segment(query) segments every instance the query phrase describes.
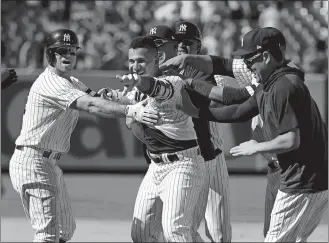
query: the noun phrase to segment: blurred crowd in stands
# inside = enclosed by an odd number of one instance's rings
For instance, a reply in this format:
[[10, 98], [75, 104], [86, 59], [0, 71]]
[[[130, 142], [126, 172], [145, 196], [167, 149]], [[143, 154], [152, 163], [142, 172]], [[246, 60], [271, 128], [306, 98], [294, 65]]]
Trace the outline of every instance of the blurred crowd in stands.
[[151, 26], [157, 24], [165, 24], [172, 27], [175, 22], [182, 19], [194, 22], [203, 32], [202, 49], [203, 54], [219, 55], [225, 57], [231, 57], [231, 53], [240, 43], [240, 37], [254, 27], [272, 26], [281, 30], [287, 39], [287, 56], [306, 72], [327, 73], [328, 1], [220, 1], [77, 1], [72, 0], [52, 1], [47, 0], [33, 1], [24, 1], [2, 0], [1, 5], [1, 62], [3, 67], [27, 68], [32, 69], [42, 68], [47, 64], [44, 55], [44, 44], [47, 34], [58, 28], [69, 28], [77, 33], [80, 41], [81, 50], [78, 56], [77, 69], [84, 70], [94, 69], [107, 70], [127, 70], [127, 57], [128, 47], [131, 39], [139, 35], [145, 35]]

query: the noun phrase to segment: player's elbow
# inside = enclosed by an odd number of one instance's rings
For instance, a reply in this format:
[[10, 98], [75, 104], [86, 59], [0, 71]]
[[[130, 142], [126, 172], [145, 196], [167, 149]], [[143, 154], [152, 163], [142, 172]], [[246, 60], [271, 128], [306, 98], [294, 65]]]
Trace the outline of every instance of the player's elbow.
[[100, 98], [96, 98], [88, 95], [83, 95], [85, 96], [80, 97], [71, 104], [70, 108], [74, 109], [91, 113], [93, 113], [97, 112], [98, 108], [95, 104], [95, 100]]
[[281, 140], [284, 145], [285, 149], [286, 149], [289, 151], [294, 150], [299, 148], [300, 144], [300, 138], [299, 129], [297, 128], [295, 128], [290, 131], [282, 135], [281, 136], [282, 140]]

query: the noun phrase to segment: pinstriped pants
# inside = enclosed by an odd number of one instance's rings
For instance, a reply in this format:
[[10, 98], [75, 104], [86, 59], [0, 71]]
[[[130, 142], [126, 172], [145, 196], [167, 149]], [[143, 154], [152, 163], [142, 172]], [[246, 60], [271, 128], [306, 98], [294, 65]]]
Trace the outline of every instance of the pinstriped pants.
[[157, 164], [152, 161], [139, 189], [135, 202], [131, 234], [133, 242], [155, 242], [159, 241], [172, 242], [192, 242], [192, 224], [194, 212], [196, 209], [199, 196], [204, 184], [204, 171], [199, 163], [204, 163], [202, 156], [196, 153], [198, 146], [191, 149], [176, 153], [181, 157], [179, 161], [168, 163], [159, 163]]
[[270, 225], [271, 216], [271, 213], [273, 209], [274, 203], [280, 186], [281, 174], [281, 169], [278, 168], [276, 171], [272, 171], [269, 167], [267, 175], [267, 183], [265, 197], [265, 206], [264, 219], [263, 234], [265, 238]]
[[265, 239], [265, 242], [306, 242], [308, 238], [318, 225], [328, 205], [328, 190], [316, 193], [286, 193], [279, 190], [273, 208], [271, 215], [270, 227]]
[[19, 193], [25, 214], [30, 220], [32, 226], [35, 231], [35, 235], [34, 242], [58, 242], [60, 238], [67, 241], [71, 238], [75, 230], [76, 225], [72, 215], [72, 211], [69, 200], [68, 194], [64, 180], [62, 171], [58, 166], [55, 160], [42, 157], [42, 153], [35, 150], [21, 151], [16, 149], [10, 161], [9, 171], [12, 184], [15, 190]]
[[202, 219], [205, 218], [205, 228], [207, 237], [213, 242], [231, 242], [232, 234], [232, 230], [230, 216], [230, 196], [229, 177], [226, 164], [224, 153], [221, 153], [213, 160], [205, 162], [204, 165], [206, 173], [205, 187], [202, 191], [199, 200], [198, 207], [195, 213], [194, 237], [193, 242], [199, 242], [202, 240], [197, 230], [199, 227]]

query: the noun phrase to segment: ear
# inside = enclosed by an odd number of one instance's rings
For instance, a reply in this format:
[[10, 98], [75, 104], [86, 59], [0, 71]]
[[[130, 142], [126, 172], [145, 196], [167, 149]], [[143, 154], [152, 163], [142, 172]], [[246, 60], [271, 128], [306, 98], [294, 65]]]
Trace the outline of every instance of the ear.
[[264, 51], [266, 52], [263, 52], [263, 62], [264, 60], [266, 64], [269, 64], [272, 58], [273, 58], [269, 52], [268, 51]]

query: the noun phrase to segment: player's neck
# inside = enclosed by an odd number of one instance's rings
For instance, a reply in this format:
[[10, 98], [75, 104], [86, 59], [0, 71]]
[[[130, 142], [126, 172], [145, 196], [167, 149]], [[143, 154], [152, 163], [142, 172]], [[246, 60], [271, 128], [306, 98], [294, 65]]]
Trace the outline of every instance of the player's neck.
[[62, 72], [54, 67], [53, 67], [50, 65], [48, 65], [48, 69], [52, 72], [61, 77], [66, 79], [70, 80], [70, 73], [66, 72]]

